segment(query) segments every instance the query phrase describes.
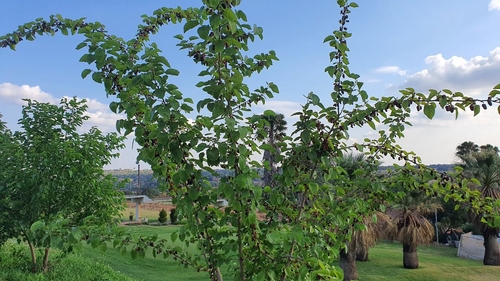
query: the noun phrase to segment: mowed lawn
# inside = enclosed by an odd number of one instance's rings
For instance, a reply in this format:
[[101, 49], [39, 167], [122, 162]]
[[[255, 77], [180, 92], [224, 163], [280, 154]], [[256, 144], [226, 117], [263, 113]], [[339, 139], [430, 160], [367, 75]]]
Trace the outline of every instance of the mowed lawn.
[[[402, 265], [402, 246], [398, 243], [387, 243], [383, 242], [370, 250], [370, 261], [357, 263], [360, 280], [371, 281], [393, 280], [397, 281], [401, 280], [424, 281], [492, 280], [500, 280], [500, 267], [491, 267], [483, 266], [481, 261], [466, 260], [456, 256], [457, 249], [443, 246], [419, 246], [418, 254], [421, 268], [413, 270], [404, 269]], [[166, 280], [209, 280], [207, 273], [198, 273], [191, 267], [186, 268], [170, 257], [166, 260], [161, 257], [153, 258], [151, 251], [147, 253], [145, 258], [139, 258], [132, 260], [129, 253], [123, 257], [118, 250], [110, 248], [104, 253], [99, 250], [86, 247], [82, 254], [88, 258], [94, 259], [109, 265], [114, 269], [134, 279], [147, 281]], [[179, 228], [178, 226], [129, 226], [125, 227], [135, 235], [148, 235], [157, 234], [161, 237], [169, 238], [171, 233]], [[178, 240], [175, 245], [184, 246]], [[194, 247], [188, 251], [197, 251]], [[225, 279], [232, 279], [228, 275]], [[223, 269], [223, 273], [228, 271]]]
[[367, 262], [358, 262], [357, 264], [360, 280], [367, 281], [398, 280], [425, 281], [438, 281], [479, 280], [490, 281], [500, 280], [500, 267], [483, 266], [482, 261], [469, 260], [457, 257], [457, 248], [431, 245], [418, 247], [419, 264], [419, 268], [411, 270], [403, 268], [403, 254], [401, 244], [395, 242], [393, 243], [382, 243], [370, 250], [370, 260]]

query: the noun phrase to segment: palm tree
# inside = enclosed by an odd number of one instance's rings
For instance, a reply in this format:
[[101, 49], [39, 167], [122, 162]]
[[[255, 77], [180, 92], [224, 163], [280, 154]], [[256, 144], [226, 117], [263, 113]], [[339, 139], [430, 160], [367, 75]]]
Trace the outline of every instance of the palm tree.
[[365, 262], [368, 261], [369, 255], [369, 249], [376, 245], [377, 242], [384, 237], [388, 229], [392, 228], [392, 223], [391, 219], [387, 214], [380, 212], [375, 212], [376, 220], [375, 222], [372, 217], [368, 216], [364, 217], [363, 222], [365, 225], [365, 230], [355, 231], [353, 234], [352, 240], [355, 244], [356, 258], [357, 261]]
[[[481, 185], [472, 187], [481, 191], [481, 196], [484, 198], [500, 199], [500, 157], [492, 146], [491, 150], [489, 147], [478, 152], [474, 152], [461, 157], [462, 162], [461, 165], [464, 169], [464, 175], [470, 178], [474, 178], [478, 180]], [[474, 213], [474, 223], [483, 235], [484, 239], [485, 252], [483, 260], [483, 265], [493, 265], [500, 266], [500, 250], [497, 243], [497, 239], [500, 228], [493, 228], [482, 222], [481, 223], [482, 216]]]
[[478, 152], [479, 150], [479, 146], [473, 142], [469, 141], [467, 141], [457, 146], [455, 155], [459, 157], [467, 155], [473, 152]]
[[481, 151], [485, 150], [489, 150], [497, 154], [499, 154], [500, 151], [498, 147], [496, 146], [494, 146], [490, 144], [485, 144], [487, 145], [481, 145], [480, 147]]
[[[377, 211], [375, 215], [377, 219], [374, 223], [373, 215], [367, 215], [361, 219], [366, 228], [362, 230], [354, 230], [354, 226], [352, 226], [352, 234], [351, 239], [347, 245], [347, 249], [341, 249], [339, 256], [340, 262], [340, 266], [344, 272], [344, 281], [359, 279], [356, 266], [356, 260], [358, 256], [364, 261], [368, 261], [368, 249], [374, 246], [377, 241], [382, 237], [390, 220], [386, 214]], [[356, 177], [374, 178], [378, 168], [378, 163], [369, 163], [365, 158], [365, 154], [355, 154], [351, 153], [334, 159], [334, 165], [338, 165], [344, 169], [351, 181], [355, 181]], [[361, 188], [358, 196], [362, 196], [363, 192]], [[363, 171], [359, 174], [357, 171]]]
[[414, 269], [418, 268], [419, 264], [417, 252], [417, 246], [420, 244], [426, 244], [432, 241], [434, 234], [434, 229], [432, 225], [425, 216], [432, 214], [437, 210], [442, 208], [436, 203], [427, 197], [425, 193], [421, 191], [416, 190], [397, 200], [388, 213], [391, 218], [395, 227], [388, 233], [389, 239], [400, 241], [403, 246], [403, 267], [409, 269]]
[[264, 129], [267, 134], [266, 142], [269, 146], [269, 149], [265, 149], [263, 156], [263, 161], [268, 163], [269, 168], [264, 169], [263, 177], [263, 181], [265, 186], [274, 186], [274, 177], [277, 173], [276, 159], [280, 152], [280, 148], [278, 142], [282, 141], [286, 135], [287, 123], [283, 114], [276, 114], [274, 115], [262, 115], [262, 117], [265, 121]]

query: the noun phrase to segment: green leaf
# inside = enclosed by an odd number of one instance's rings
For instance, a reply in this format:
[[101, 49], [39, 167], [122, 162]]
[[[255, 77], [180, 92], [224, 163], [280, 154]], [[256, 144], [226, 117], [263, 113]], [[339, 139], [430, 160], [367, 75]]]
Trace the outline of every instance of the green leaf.
[[200, 38], [204, 40], [206, 40], [208, 37], [210, 31], [210, 27], [205, 25], [200, 27], [199, 27], [197, 31]]
[[98, 83], [102, 83], [102, 77], [100, 72], [94, 72], [92, 75], [92, 79], [96, 82]]
[[424, 107], [424, 114], [430, 119], [432, 119], [434, 117], [435, 113], [435, 104], [431, 103], [430, 104], [426, 104]]
[[180, 72], [178, 70], [174, 69], [170, 69], [172, 68], [168, 69], [164, 72], [168, 75], [178, 76]]
[[245, 23], [247, 20], [247, 18], [244, 12], [240, 10], [239, 9], [236, 13], [237, 17], [244, 21]]
[[275, 83], [271, 83], [270, 82], [269, 87], [274, 93], [279, 93], [279, 89], [278, 89], [277, 85], [273, 84]]
[[481, 107], [481, 106], [476, 104], [475, 106], [474, 104], [474, 116], [478, 115], [480, 113]]
[[349, 5], [350, 7], [355, 8], [359, 7], [357, 3], [353, 2], [352, 1]]
[[212, 147], [207, 150], [207, 161], [208, 165], [218, 165], [219, 163], [219, 151], [216, 147]]
[[84, 69], [81, 74], [81, 76], [84, 80], [88, 75], [89, 74], [93, 71], [90, 69]]
[[497, 109], [497, 110], [500, 115], [500, 104]]
[[500, 84], [499, 84], [494, 87], [492, 88], [495, 89], [500, 89]]
[[311, 101], [313, 105], [317, 105], [321, 102], [320, 101], [319, 97], [311, 92], [308, 97], [309, 97], [309, 98]]
[[140, 75], [138, 75], [134, 77], [128, 86], [131, 87], [133, 87], [137, 85], [143, 81], [142, 76]]
[[95, 56], [97, 68], [100, 69], [104, 64], [106, 58], [106, 54], [103, 48], [97, 48], [95, 52]]
[[439, 99], [439, 103], [441, 108], [444, 108], [446, 105], [448, 101], [449, 100], [445, 97], [447, 96], [441, 96]]
[[132, 249], [131, 252], [131, 256], [132, 260], [135, 260], [137, 258], [138, 252], [137, 253], [136, 249]]
[[233, 11], [230, 9], [225, 9], [223, 12], [224, 17], [229, 21], [232, 22], [237, 22], [237, 18]]
[[45, 223], [42, 221], [38, 221], [34, 222], [31, 226], [30, 229], [32, 232], [36, 232], [37, 231], [45, 226]]
[[76, 50], [79, 50], [87, 46], [87, 43], [83, 42], [81, 43], [79, 43], [76, 48]]
[[310, 142], [310, 132], [308, 131], [303, 131], [301, 134], [301, 138], [304, 143], [307, 144]]
[[198, 25], [198, 21], [194, 20], [190, 20], [192, 21], [187, 21], [185, 25], [184, 26], [184, 33], [185, 33], [189, 30], [197, 26]]
[[174, 244], [177, 239], [178, 237], [178, 232], [176, 231], [174, 232], [172, 232], [171, 235], [171, 239]]

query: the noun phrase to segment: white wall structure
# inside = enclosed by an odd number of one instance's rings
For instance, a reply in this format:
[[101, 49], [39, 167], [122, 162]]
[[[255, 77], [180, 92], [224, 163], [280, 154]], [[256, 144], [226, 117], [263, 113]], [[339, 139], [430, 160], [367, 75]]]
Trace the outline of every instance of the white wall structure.
[[[472, 235], [472, 231], [468, 233], [465, 233], [461, 235], [457, 256], [470, 259], [481, 260], [484, 258], [484, 254], [485, 250], [484, 245], [484, 240], [483, 236], [479, 235]], [[500, 248], [500, 239], [498, 239], [498, 244]]]

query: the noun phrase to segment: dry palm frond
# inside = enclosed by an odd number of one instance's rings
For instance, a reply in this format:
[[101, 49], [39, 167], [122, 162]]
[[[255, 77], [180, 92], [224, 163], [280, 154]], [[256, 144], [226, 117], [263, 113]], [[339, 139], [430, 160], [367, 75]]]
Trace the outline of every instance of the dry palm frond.
[[433, 200], [427, 197], [425, 193], [418, 191], [414, 191], [409, 193], [406, 197], [400, 199], [398, 203], [392, 206], [391, 210], [388, 213], [394, 225], [394, 227], [387, 232], [388, 239], [400, 241], [404, 244], [410, 244], [415, 245], [428, 243], [432, 241], [434, 234], [434, 230], [433, 225], [429, 222], [425, 216], [443, 208]]
[[389, 214], [395, 227], [391, 229], [388, 233], [388, 238], [392, 240], [396, 240], [401, 242], [404, 244], [426, 244], [432, 241], [434, 234], [434, 230], [433, 226], [422, 214], [408, 210], [392, 210]]
[[364, 217], [363, 222], [365, 225], [365, 229], [353, 232], [352, 241], [353, 245], [357, 251], [366, 251], [377, 243], [377, 241], [381, 239], [386, 235], [387, 229], [392, 228], [392, 223], [391, 219], [387, 214], [380, 212], [376, 212], [374, 215], [376, 219], [374, 222], [374, 218], [370, 216]]

